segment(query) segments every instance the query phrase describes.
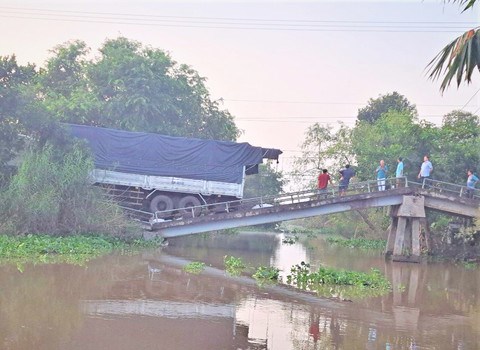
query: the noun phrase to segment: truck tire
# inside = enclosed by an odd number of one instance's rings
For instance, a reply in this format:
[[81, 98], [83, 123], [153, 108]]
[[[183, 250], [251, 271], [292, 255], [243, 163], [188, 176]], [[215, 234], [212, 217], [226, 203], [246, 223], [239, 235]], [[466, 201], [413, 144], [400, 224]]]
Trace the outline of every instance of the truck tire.
[[150, 205], [150, 210], [153, 214], [157, 211], [162, 211], [171, 210], [174, 208], [174, 204], [172, 199], [166, 195], [157, 195], [151, 200]]
[[192, 210], [193, 212], [193, 216], [197, 217], [198, 216], [200, 215], [202, 208], [195, 208], [191, 209], [192, 207], [196, 207], [201, 205], [200, 201], [197, 197], [190, 195], [181, 198], [178, 205], [179, 211], [182, 216], [187, 216], [191, 217], [192, 215]]

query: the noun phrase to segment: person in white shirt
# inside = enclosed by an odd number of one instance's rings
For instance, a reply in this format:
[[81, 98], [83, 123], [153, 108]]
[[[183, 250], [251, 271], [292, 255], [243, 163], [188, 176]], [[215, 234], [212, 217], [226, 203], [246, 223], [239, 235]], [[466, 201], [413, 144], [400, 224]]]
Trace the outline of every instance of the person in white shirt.
[[418, 175], [418, 177], [424, 185], [426, 179], [430, 178], [431, 174], [433, 170], [433, 166], [429, 159], [429, 156], [425, 154], [423, 163], [421, 165], [420, 171]]

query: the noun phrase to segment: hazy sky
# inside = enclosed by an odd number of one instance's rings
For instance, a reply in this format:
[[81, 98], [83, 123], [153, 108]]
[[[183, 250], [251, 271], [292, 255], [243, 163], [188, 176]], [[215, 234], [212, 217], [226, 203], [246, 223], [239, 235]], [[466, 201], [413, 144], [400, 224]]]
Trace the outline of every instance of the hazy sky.
[[176, 62], [189, 64], [206, 78], [213, 99], [224, 98], [223, 106], [236, 117], [236, 124], [245, 131], [240, 140], [260, 146], [281, 148], [285, 153], [279, 169], [287, 170], [292, 156], [301, 155], [298, 151], [307, 127], [315, 122], [335, 125], [339, 120], [353, 126], [358, 109], [364, 107], [370, 98], [397, 91], [418, 106], [419, 117], [439, 124], [443, 115], [456, 108], [480, 114], [480, 74], [475, 71], [473, 84], [450, 88], [443, 96], [439, 91], [439, 83], [427, 80], [425, 66], [446, 44], [468, 29], [480, 25], [479, 7], [462, 14], [458, 5], [426, 0], [403, 1], [292, 1], [288, 2], [264, 1], [235, 2], [231, 1], [26, 1], [0, 0], [0, 55], [15, 54], [20, 63], [32, 62], [42, 66], [54, 46], [75, 39], [84, 40], [94, 51], [108, 38], [123, 36], [169, 52]]

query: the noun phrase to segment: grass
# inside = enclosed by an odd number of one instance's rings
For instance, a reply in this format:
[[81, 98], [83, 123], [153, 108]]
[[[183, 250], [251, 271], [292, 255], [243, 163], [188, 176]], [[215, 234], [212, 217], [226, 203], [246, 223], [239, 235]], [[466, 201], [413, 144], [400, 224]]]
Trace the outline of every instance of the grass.
[[133, 240], [127, 241], [116, 238], [99, 235], [82, 236], [54, 237], [47, 235], [31, 235], [24, 236], [16, 236], [0, 235], [0, 264], [16, 264], [35, 263], [33, 264], [64, 263], [82, 265], [88, 261], [116, 250], [124, 252], [133, 252], [140, 248], [157, 247], [161, 244], [158, 240], [149, 241], [139, 240]]

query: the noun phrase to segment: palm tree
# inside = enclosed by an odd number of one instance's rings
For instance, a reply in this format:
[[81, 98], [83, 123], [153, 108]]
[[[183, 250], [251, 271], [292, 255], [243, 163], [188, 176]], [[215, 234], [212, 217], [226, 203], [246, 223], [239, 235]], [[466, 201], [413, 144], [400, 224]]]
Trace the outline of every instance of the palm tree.
[[[440, 88], [442, 92], [450, 85], [452, 79], [456, 78], [457, 87], [460, 85], [463, 79], [470, 84], [472, 74], [477, 68], [480, 72], [480, 27], [476, 27], [466, 32], [462, 35], [454, 40], [449, 44], [428, 64], [427, 68], [430, 74], [429, 77], [434, 80], [444, 75]], [[447, 2], [459, 3], [463, 8], [462, 13], [473, 6], [477, 0], [444, 0]]]

